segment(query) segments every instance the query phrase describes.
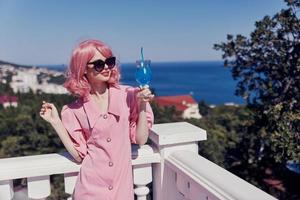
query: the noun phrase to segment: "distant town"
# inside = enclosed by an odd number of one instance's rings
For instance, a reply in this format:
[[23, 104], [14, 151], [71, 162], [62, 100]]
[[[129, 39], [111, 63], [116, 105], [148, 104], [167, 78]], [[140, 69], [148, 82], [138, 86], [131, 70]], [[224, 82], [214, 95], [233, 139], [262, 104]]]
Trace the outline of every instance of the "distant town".
[[45, 93], [60, 94], [65, 94], [69, 92], [62, 86], [64, 79], [64, 73], [53, 70], [50, 70], [45, 67], [26, 66], [22, 66], [4, 62], [0, 62], [0, 82], [4, 84], [8, 84], [12, 89], [14, 93], [20, 92], [21, 93], [26, 93], [32, 90], [32, 92], [37, 93], [41, 92]]

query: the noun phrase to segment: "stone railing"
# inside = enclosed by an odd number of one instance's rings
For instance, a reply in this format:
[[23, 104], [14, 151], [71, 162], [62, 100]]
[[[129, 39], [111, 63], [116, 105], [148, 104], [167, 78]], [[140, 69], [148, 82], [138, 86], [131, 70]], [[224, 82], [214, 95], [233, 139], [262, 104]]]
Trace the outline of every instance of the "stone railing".
[[[202, 129], [185, 122], [174, 123], [158, 124], [153, 126], [149, 136], [151, 143], [147, 145], [140, 146], [136, 145], [132, 145], [132, 158], [134, 182], [135, 187], [134, 191], [138, 200], [146, 200], [149, 193], [149, 189], [147, 185], [152, 182], [152, 198], [155, 200], [177, 200], [181, 199], [200, 200], [212, 200], [216, 199], [223, 200], [242, 200], [251, 199], [275, 200], [273, 197], [234, 175], [213, 163], [198, 155], [198, 142], [206, 139], [206, 131]], [[27, 178], [27, 185], [28, 197], [32, 199], [44, 199], [51, 194], [50, 183], [50, 175], [57, 174], [63, 174], [65, 190], [66, 194], [72, 194], [77, 176], [80, 166], [73, 161], [69, 154], [50, 154], [0, 159], [0, 200], [11, 200], [14, 195], [13, 179]]]
[[[64, 174], [64, 180], [65, 192], [68, 194], [72, 194], [80, 167], [80, 165], [75, 163], [74, 161], [68, 153], [61, 154], [48, 154], [32, 156], [16, 157], [12, 158], [0, 159], [0, 200], [9, 200], [13, 198], [14, 194], [13, 179], [27, 178], [27, 187], [28, 197], [32, 199], [44, 199], [51, 194], [50, 179], [50, 175], [59, 174]], [[139, 199], [146, 199], [146, 195], [150, 192], [146, 185], [152, 182], [152, 171], [151, 164], [160, 162], [160, 156], [158, 153], [154, 153], [152, 149], [149, 145], [144, 145], [140, 147], [133, 145], [132, 148], [132, 158], [134, 181], [135, 189], [135, 193]]]

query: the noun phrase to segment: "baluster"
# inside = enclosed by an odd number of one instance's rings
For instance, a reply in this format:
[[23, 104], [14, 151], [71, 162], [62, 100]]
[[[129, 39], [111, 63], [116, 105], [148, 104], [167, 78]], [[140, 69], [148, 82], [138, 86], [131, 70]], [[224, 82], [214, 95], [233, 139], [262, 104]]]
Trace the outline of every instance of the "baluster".
[[0, 199], [3, 200], [10, 200], [12, 199], [14, 194], [13, 187], [13, 180], [3, 180], [5, 181], [0, 181]]
[[146, 200], [147, 198], [147, 196], [150, 190], [149, 189], [146, 185], [152, 182], [152, 171], [151, 164], [144, 164], [140, 165], [135, 165], [133, 168], [134, 180], [134, 184], [136, 185], [136, 189], [135, 187], [134, 191], [137, 197], [137, 200]]
[[[68, 194], [72, 195], [74, 189], [78, 174], [78, 172], [71, 172], [73, 173], [68, 173], [64, 174], [65, 192]], [[68, 200], [72, 200], [72, 197], [69, 197]]]
[[37, 177], [28, 177], [27, 180], [28, 192], [28, 196], [29, 198], [38, 199], [46, 199], [51, 193], [50, 180], [50, 176], [39, 176]]

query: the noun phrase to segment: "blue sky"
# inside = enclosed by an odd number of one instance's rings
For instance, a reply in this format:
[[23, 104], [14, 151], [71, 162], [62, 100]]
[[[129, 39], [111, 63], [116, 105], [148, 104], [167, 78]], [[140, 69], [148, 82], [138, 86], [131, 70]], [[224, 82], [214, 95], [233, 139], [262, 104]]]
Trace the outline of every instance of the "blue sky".
[[212, 49], [214, 43], [225, 41], [227, 33], [248, 35], [254, 28], [254, 22], [261, 19], [266, 15], [273, 15], [282, 8], [286, 7], [283, 0], [188, 0], [184, 1], [170, 0], [160, 1], [156, 0], [150, 1], [142, 0], [120, 1], [96, 1], [46, 0], [42, 1], [34, 0], [0, 0], [0, 60], [30, 65], [41, 64], [67, 64], [72, 50], [80, 41], [90, 38], [100, 39], [110, 45], [121, 62], [134, 62], [139, 56], [140, 46], [144, 47], [145, 57], [154, 61], [186, 61], [209, 60], [221, 60], [221, 53]]

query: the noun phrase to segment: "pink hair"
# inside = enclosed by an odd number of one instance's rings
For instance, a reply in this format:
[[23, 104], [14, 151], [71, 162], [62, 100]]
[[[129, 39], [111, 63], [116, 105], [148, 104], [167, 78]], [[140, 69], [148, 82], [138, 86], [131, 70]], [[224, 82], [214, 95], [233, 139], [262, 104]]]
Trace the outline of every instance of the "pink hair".
[[[113, 56], [113, 54], [111, 50], [106, 44], [98, 40], [94, 40], [90, 39], [92, 40], [87, 40], [82, 42], [73, 50], [70, 62], [67, 72], [67, 78], [64, 84], [63, 84], [66, 89], [74, 95], [82, 97], [86, 97], [91, 90], [90, 84], [84, 74], [87, 64], [93, 57], [98, 50], [103, 56], [107, 58]], [[111, 77], [107, 83], [112, 86], [118, 87], [120, 77], [120, 73], [118, 64], [116, 63], [117, 66], [112, 69]]]

